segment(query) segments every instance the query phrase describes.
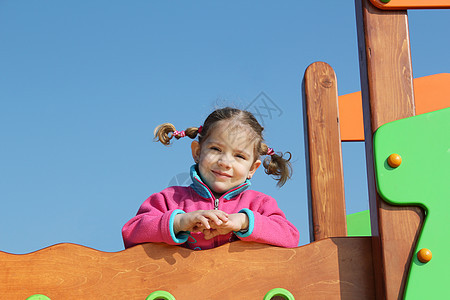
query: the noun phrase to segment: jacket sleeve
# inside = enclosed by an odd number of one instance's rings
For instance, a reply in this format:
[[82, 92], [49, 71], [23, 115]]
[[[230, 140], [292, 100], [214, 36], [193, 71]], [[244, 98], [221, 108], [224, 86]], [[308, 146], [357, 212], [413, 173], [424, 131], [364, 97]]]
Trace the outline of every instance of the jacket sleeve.
[[169, 209], [164, 195], [160, 193], [156, 193], [149, 197], [140, 207], [136, 215], [123, 226], [122, 232], [125, 248], [131, 247], [137, 244], [149, 242], [162, 242], [173, 245], [177, 245], [186, 242], [188, 238], [188, 234], [184, 232], [180, 232], [176, 236], [173, 230], [173, 222], [175, 215], [185, 212], [179, 209]]
[[235, 232], [239, 239], [245, 241], [249, 241], [290, 248], [297, 247], [299, 242], [299, 232], [295, 226], [286, 219], [285, 215], [278, 206], [275, 199], [265, 195], [260, 203], [259, 207], [244, 208], [240, 212], [246, 213], [249, 219], [249, 227], [247, 232]]

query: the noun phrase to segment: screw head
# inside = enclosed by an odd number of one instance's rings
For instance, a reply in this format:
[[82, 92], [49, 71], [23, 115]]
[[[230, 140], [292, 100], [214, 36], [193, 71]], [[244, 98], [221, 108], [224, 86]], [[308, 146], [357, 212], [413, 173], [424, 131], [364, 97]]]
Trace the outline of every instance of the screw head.
[[395, 153], [393, 153], [388, 157], [387, 161], [390, 167], [391, 166], [393, 168], [397, 168], [402, 163], [402, 159], [400, 155]]
[[418, 251], [417, 256], [420, 262], [425, 263], [429, 262], [432, 258], [432, 254], [430, 250], [426, 248], [424, 248]]

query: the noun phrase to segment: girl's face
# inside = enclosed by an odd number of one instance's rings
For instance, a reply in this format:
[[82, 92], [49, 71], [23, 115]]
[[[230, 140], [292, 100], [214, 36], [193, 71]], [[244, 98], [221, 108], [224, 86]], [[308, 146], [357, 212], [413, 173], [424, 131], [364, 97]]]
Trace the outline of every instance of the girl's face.
[[226, 120], [218, 121], [211, 130], [210, 135], [203, 141], [201, 145], [197, 141], [193, 141], [191, 147], [194, 160], [198, 163], [200, 176], [205, 183], [212, 191], [216, 197], [241, 184], [252, 177], [256, 170], [261, 164], [261, 160], [255, 160], [254, 150], [255, 140], [250, 138], [253, 136], [251, 130], [241, 126], [237, 127], [231, 125], [230, 121]]

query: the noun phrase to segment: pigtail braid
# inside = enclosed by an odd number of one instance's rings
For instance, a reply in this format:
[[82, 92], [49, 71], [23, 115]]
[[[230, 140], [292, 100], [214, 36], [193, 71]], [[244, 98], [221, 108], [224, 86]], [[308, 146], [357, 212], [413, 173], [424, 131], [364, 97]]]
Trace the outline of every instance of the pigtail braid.
[[185, 130], [186, 137], [187, 136], [191, 138], [192, 139], [194, 139], [198, 136], [196, 135], [200, 135], [199, 132], [199, 128], [195, 127], [190, 127]]
[[[190, 127], [186, 129], [187, 130], [181, 132], [177, 132], [174, 125], [170, 123], [165, 123], [156, 127], [154, 131], [154, 140], [157, 142], [161, 142], [162, 144], [167, 146], [171, 144], [171, 140], [174, 136], [177, 140], [185, 136], [187, 136], [191, 138], [191, 139], [195, 139], [199, 133], [199, 128], [195, 127]], [[176, 133], [175, 135], [173, 134]]]
[[[263, 162], [263, 165], [265, 169], [265, 173], [269, 175], [273, 175], [277, 181], [277, 186], [280, 187], [284, 185], [287, 180], [291, 178], [292, 172], [292, 168], [290, 160], [292, 156], [290, 152], [284, 153], [280, 152], [278, 153], [274, 153], [265, 158]], [[268, 155], [268, 148], [266, 144], [262, 143], [261, 146], [261, 155]], [[282, 156], [289, 155], [289, 158], [286, 159]]]

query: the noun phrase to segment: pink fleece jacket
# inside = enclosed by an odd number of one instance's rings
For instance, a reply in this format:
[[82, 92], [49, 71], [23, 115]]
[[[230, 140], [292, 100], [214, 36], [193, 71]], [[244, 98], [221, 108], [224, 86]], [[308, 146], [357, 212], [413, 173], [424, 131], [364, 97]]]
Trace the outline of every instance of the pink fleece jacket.
[[[210, 249], [238, 239], [242, 240], [262, 243], [285, 247], [298, 247], [299, 233], [295, 226], [288, 221], [273, 198], [257, 191], [248, 190], [244, 191], [251, 183], [248, 181], [222, 195], [219, 199], [215, 199], [209, 189], [201, 180], [193, 165], [191, 169], [192, 185], [188, 187], [174, 186], [152, 195], [143, 203], [135, 216], [124, 225], [122, 231], [125, 247], [129, 248], [137, 244], [149, 242], [162, 242], [172, 245], [179, 245], [196, 250]], [[175, 235], [173, 229], [173, 219], [176, 214], [201, 210], [209, 210], [218, 209], [230, 214], [240, 212], [246, 213], [249, 218], [249, 229], [245, 232], [235, 232], [224, 235], [220, 235], [210, 240], [205, 240], [202, 233], [181, 232]]]

